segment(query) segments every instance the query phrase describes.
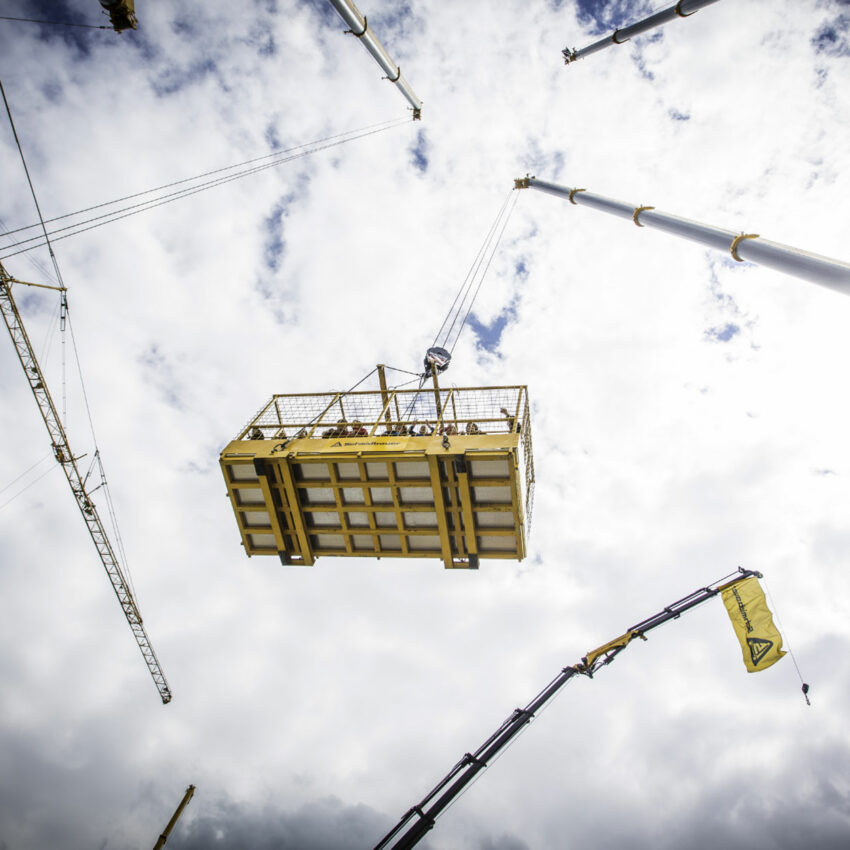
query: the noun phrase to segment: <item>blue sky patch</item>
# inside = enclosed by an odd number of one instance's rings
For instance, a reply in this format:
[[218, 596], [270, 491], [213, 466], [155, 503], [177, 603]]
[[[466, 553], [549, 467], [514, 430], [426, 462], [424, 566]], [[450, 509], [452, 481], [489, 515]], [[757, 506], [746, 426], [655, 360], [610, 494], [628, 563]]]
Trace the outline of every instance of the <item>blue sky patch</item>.
[[308, 8], [315, 12], [319, 17], [323, 25], [330, 27], [335, 27], [345, 30], [345, 25], [343, 19], [336, 11], [327, 0], [299, 0], [297, 5]]
[[[509, 321], [515, 321], [517, 314], [518, 297], [515, 296], [507, 306], [495, 317], [491, 323], [486, 325], [479, 320], [475, 314], [471, 313], [468, 319], [468, 323], [477, 338], [477, 346], [491, 353], [495, 353], [500, 343], [503, 332]], [[525, 269], [524, 263], [519, 263], [517, 267], [521, 266]]]
[[278, 134], [276, 125], [273, 123], [269, 123], [264, 133], [264, 138], [271, 151], [282, 150], [283, 144]]
[[265, 218], [264, 225], [267, 234], [264, 245], [264, 263], [271, 271], [275, 272], [279, 270], [285, 250], [286, 244], [283, 234], [283, 221], [288, 205], [292, 198], [283, 198], [274, 208], [270, 215]]
[[[27, 4], [25, 14], [5, 11], [7, 15], [31, 19], [110, 27], [110, 31], [101, 31], [72, 27], [42, 24], [38, 29], [38, 39], [46, 43], [60, 40], [76, 48], [84, 58], [90, 55], [93, 40], [102, 41], [103, 37], [113, 36], [108, 16], [100, 13], [101, 7], [96, 4], [81, 9], [79, 4], [73, 5], [63, 0], [36, 0]], [[22, 23], [14, 26], [24, 26]]]
[[811, 41], [816, 53], [836, 57], [845, 57], [850, 56], [850, 43], [847, 36], [850, 29], [850, 14], [842, 13], [830, 22], [825, 22], [816, 32]]
[[419, 172], [424, 174], [427, 170], [429, 163], [427, 152], [428, 146], [425, 134], [421, 129], [417, 133], [415, 144], [408, 150], [411, 154], [411, 160], [413, 165]]
[[178, 410], [183, 410], [184, 406], [178, 391], [178, 384], [172, 366], [161, 350], [158, 344], [154, 343], [137, 358], [147, 372], [145, 377], [146, 381], [156, 387], [160, 392], [164, 401], [170, 406]]
[[257, 54], [263, 57], [270, 57], [275, 55], [277, 51], [277, 45], [273, 35], [266, 22], [259, 22], [252, 27], [250, 35], [247, 41], [257, 52]]
[[708, 329], [705, 333], [706, 338], [714, 342], [728, 342], [741, 332], [740, 326], [732, 322], [728, 322], [723, 327], [717, 326]]
[[200, 82], [217, 70], [214, 60], [207, 59], [195, 63], [185, 70], [174, 65], [163, 70], [152, 83], [153, 90], [157, 96], [164, 97], [177, 93], [183, 89]]
[[652, 12], [652, 6], [643, 0], [576, 0], [577, 16], [580, 23], [584, 26], [590, 27], [591, 34], [603, 35], [609, 31], [622, 28], [633, 23]]
[[641, 77], [649, 81], [654, 81], [655, 79], [654, 73], [648, 69], [647, 65], [643, 58], [642, 54], [639, 52], [635, 52], [632, 57], [639, 72]]
[[274, 0], [255, 0], [255, 5], [266, 12], [270, 15], [276, 15], [278, 12], [278, 3]]

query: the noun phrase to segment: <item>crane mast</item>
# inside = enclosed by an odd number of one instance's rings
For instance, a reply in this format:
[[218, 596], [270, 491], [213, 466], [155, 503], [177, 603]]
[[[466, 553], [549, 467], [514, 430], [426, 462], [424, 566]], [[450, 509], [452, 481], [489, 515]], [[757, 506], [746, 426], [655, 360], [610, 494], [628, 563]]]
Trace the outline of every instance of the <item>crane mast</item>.
[[[94, 503], [81, 476], [72, 450], [11, 292], [11, 286], [15, 281], [0, 263], [0, 308], [19, 359], [49, 434], [54, 454], [67, 479], [76, 502], [143, 657], [164, 704], [170, 702], [172, 694], [144, 627], [142, 618], [120, 564]], [[60, 288], [64, 299], [65, 290]]]

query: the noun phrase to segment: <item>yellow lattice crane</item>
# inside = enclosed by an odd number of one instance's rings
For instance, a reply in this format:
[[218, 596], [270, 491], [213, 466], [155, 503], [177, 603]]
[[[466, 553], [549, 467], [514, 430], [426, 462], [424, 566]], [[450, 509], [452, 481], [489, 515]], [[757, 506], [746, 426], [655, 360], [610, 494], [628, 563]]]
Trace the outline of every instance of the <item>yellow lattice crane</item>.
[[[75, 499], [104, 567], [163, 703], [169, 703], [172, 694], [144, 627], [141, 615], [114, 549], [77, 465], [78, 458], [74, 454], [24, 326], [12, 293], [12, 285], [26, 283], [12, 278], [0, 262], [0, 311], [8, 329], [16, 352], [50, 437], [53, 452], [67, 479]], [[66, 292], [64, 286], [54, 287], [41, 284], [28, 284], [61, 291], [63, 310], [66, 306]]]

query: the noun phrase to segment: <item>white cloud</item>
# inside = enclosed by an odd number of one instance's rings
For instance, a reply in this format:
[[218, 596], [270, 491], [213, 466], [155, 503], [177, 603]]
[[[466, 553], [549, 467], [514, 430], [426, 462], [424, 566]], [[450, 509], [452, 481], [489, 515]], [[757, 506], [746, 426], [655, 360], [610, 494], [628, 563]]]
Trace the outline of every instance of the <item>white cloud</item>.
[[[1, 842], [17, 848], [152, 845], [189, 781], [199, 789], [170, 843], [193, 846], [215, 829], [291, 847], [304, 824], [321, 823], [323, 846], [368, 846], [451, 767], [565, 665], [677, 598], [741, 566], [763, 570], [797, 660], [813, 687], [807, 709], [790, 659], [759, 676], [747, 676], [720, 604], [698, 610], [656, 632], [591, 681], [577, 680], [428, 835], [432, 848], [752, 846], [835, 846], [846, 833], [847, 598], [848, 409], [841, 365], [848, 361], [846, 298], [534, 191], [522, 192], [475, 312], [487, 324], [515, 301], [496, 356], [481, 352], [467, 329], [445, 380], [460, 385], [528, 383], [535, 410], [537, 489], [530, 557], [521, 563], [486, 562], [477, 573], [446, 573], [438, 562], [321, 560], [311, 569], [284, 568], [274, 559], [244, 558], [218, 467], [218, 452], [272, 392], [307, 392], [349, 387], [378, 362], [415, 370], [515, 177], [530, 174], [846, 260], [848, 98], [841, 51], [814, 50], [825, 25], [841, 35], [840, 5], [786, 0], [719, 3], [662, 31], [564, 67], [559, 50], [593, 40], [571, 4], [362, 2], [361, 9], [424, 103], [422, 124], [404, 125], [56, 243], [92, 409], [146, 626], [176, 696], [161, 707], [60, 473], [50, 473], [0, 512], [0, 712]], [[46, 218], [268, 153], [273, 138], [286, 147], [405, 115], [405, 102], [327, 4], [180, 3], [179, 8], [138, 2], [139, 31], [122, 35], [0, 22], [0, 71]], [[50, 446], [9, 344], [0, 359], [0, 487], [40, 459]], [[0, 217], [12, 229], [36, 220], [9, 130], [0, 134], [6, 177]], [[17, 288], [25, 319], [39, 351], [55, 308], [53, 296]], [[81, 393], [68, 372], [71, 443], [91, 453]], [[54, 342], [46, 367], [53, 394], [61, 397], [61, 347]], [[22, 254], [6, 264], [22, 280], [45, 280]], [[79, 0], [66, 9], [99, 22], [97, 3]], [[428, 165], [423, 173], [411, 152], [422, 138]], [[7, 14], [40, 17], [20, 1]]]

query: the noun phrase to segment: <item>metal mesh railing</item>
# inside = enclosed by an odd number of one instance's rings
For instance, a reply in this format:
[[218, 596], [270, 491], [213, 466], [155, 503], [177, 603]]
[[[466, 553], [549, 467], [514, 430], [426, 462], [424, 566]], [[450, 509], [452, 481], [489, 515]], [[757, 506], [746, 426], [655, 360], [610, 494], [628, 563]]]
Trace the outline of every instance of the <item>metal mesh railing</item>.
[[486, 388], [430, 388], [389, 391], [385, 395], [378, 391], [284, 395], [275, 395], [240, 432], [237, 439], [248, 439], [259, 434], [266, 438], [321, 437], [326, 430], [345, 430], [350, 436], [353, 427], [364, 428], [370, 434], [380, 435], [387, 431], [406, 429], [401, 433], [407, 433], [413, 425], [427, 426], [429, 430], [452, 427], [458, 433], [509, 433], [517, 429], [517, 423], [529, 422], [527, 389], [521, 386]]
[[523, 385], [498, 387], [405, 389], [382, 391], [362, 391], [274, 395], [239, 433], [236, 439], [270, 439], [285, 440], [304, 438], [413, 435], [424, 429], [424, 434], [502, 434], [515, 433], [519, 434], [521, 473], [525, 490], [525, 518], [526, 534], [530, 532], [535, 479], [531, 433], [531, 413], [527, 390]]

